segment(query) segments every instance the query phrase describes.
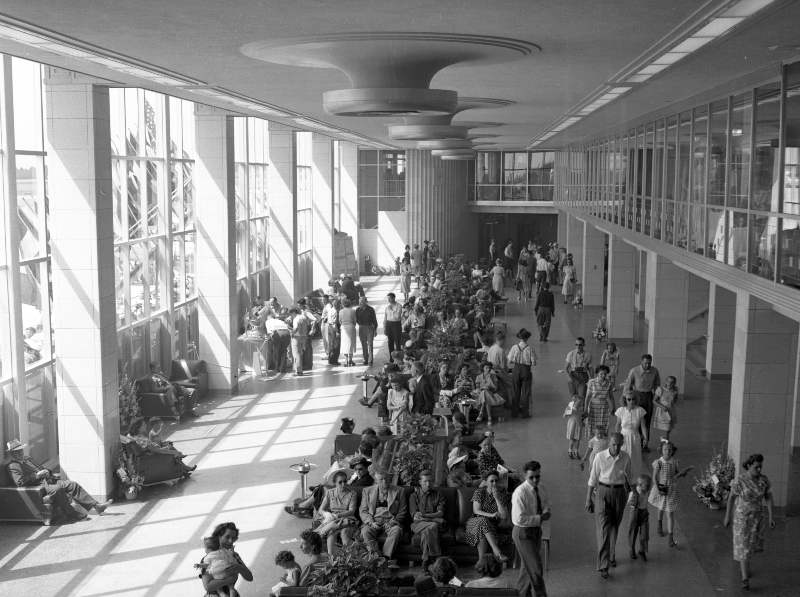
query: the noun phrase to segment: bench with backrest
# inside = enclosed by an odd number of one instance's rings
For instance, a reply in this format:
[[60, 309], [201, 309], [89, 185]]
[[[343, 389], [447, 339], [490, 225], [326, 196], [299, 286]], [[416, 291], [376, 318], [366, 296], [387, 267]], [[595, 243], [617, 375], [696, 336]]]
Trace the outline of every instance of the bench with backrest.
[[7, 470], [8, 460], [3, 460], [0, 464], [0, 521], [27, 521], [40, 522], [46, 525], [50, 525], [53, 515], [52, 507], [48, 497], [41, 486], [19, 487], [14, 484]]

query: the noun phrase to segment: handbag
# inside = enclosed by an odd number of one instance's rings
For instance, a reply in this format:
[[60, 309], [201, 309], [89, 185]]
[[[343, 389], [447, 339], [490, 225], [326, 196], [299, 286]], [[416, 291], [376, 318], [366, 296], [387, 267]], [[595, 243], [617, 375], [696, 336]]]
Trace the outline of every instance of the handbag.
[[[657, 490], [660, 496], [668, 496], [670, 487], [668, 484], [664, 484], [657, 482], [656, 483]], [[658, 470], [656, 474], [657, 478], [660, 472], [662, 464], [659, 458], [658, 465]]]

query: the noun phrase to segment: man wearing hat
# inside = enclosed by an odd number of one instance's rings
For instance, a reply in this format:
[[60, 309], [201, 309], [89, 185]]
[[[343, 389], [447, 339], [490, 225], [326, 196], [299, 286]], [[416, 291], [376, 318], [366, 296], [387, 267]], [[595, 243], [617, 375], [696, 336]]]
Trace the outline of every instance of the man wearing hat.
[[374, 485], [374, 479], [370, 474], [368, 468], [372, 463], [365, 456], [357, 456], [350, 460], [350, 468], [356, 472], [349, 482], [349, 485], [366, 487]]
[[86, 517], [80, 514], [70, 505], [73, 500], [87, 511], [93, 508], [99, 515], [103, 513], [113, 500], [109, 499], [101, 503], [88, 494], [80, 485], [73, 481], [61, 480], [58, 475], [34, 462], [30, 457], [25, 456], [24, 451], [26, 444], [21, 443], [17, 438], [7, 443], [7, 450], [11, 459], [7, 466], [8, 473], [15, 485], [19, 487], [28, 487], [41, 486], [45, 494], [50, 496], [51, 503], [69, 519], [77, 520]]
[[441, 555], [440, 539], [439, 535], [444, 523], [445, 498], [433, 486], [433, 475], [431, 471], [425, 470], [419, 474], [419, 487], [415, 488], [409, 499], [409, 512], [412, 519], [411, 530], [414, 536], [418, 536], [422, 551], [422, 570], [427, 572], [430, 561]]
[[519, 342], [512, 347], [508, 355], [508, 364], [512, 366], [512, 390], [510, 398], [511, 418], [519, 417], [526, 418], [530, 417], [533, 369], [536, 364], [536, 355], [533, 349], [528, 343], [531, 333], [522, 327], [517, 334]]

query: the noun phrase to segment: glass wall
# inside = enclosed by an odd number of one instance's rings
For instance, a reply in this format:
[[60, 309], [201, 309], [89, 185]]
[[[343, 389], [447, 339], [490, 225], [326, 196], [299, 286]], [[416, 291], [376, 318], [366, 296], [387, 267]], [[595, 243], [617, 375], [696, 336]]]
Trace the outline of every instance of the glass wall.
[[474, 173], [474, 187], [470, 192], [470, 198], [480, 201], [552, 201], [554, 185], [554, 164], [555, 154], [551, 152], [478, 152]]
[[195, 220], [193, 171], [195, 158], [195, 121], [194, 104], [142, 89], [110, 89], [110, 111], [117, 319], [120, 373], [135, 378], [147, 372], [149, 362], [156, 361], [166, 370], [172, 358], [197, 355], [198, 333], [195, 278]]
[[296, 200], [296, 228], [295, 247], [297, 258], [297, 277], [296, 286], [297, 292], [302, 296], [313, 289], [313, 168], [313, 136], [311, 132], [295, 132]]
[[267, 191], [267, 176], [269, 145], [269, 132], [268, 121], [251, 117], [235, 117], [234, 122], [235, 203], [236, 237], [236, 263], [239, 303], [239, 321], [243, 322], [244, 315], [253, 301], [269, 297], [269, 207]]
[[405, 182], [406, 160], [405, 152], [379, 150], [358, 150], [358, 217], [360, 229], [378, 229], [378, 211], [405, 211]]
[[[586, 146], [569, 148], [556, 157], [555, 185], [557, 202], [586, 212], [632, 230], [777, 283], [800, 288], [800, 106], [800, 62], [785, 66], [779, 78], [754, 89], [747, 89], [650, 122], [608, 138], [597, 139]], [[484, 158], [477, 167], [499, 167], [495, 161]], [[515, 167], [506, 182], [519, 183]], [[516, 165], [517, 157], [506, 159], [504, 166]], [[502, 197], [519, 197], [519, 191], [514, 189]]]

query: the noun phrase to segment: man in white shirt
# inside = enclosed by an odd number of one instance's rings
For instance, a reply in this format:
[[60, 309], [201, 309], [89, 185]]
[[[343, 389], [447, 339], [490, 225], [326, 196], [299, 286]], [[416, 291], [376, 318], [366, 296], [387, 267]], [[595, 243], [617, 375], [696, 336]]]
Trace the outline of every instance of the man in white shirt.
[[585, 351], [585, 339], [581, 337], [577, 337], [575, 344], [576, 348], [568, 353], [565, 360], [565, 371], [569, 377], [568, 386], [568, 390], [571, 396], [576, 394], [580, 395], [582, 399], [586, 398], [587, 386], [590, 375], [592, 359], [591, 354]]
[[624, 441], [621, 433], [612, 433], [609, 439], [609, 448], [598, 453], [593, 462], [588, 482], [585, 510], [596, 515], [598, 548], [597, 568], [602, 578], [607, 580], [609, 566], [616, 567], [615, 552], [618, 530], [623, 518], [631, 472], [631, 461], [629, 455], [620, 449]]
[[387, 294], [387, 304], [384, 310], [384, 334], [386, 335], [390, 360], [392, 362], [391, 356], [394, 351], [401, 350], [402, 322], [402, 306], [396, 302], [396, 298], [395, 294], [391, 292]]
[[543, 576], [543, 570], [540, 551], [542, 535], [542, 523], [550, 519], [550, 503], [544, 488], [540, 486], [541, 466], [538, 461], [529, 461], [524, 466], [525, 481], [515, 489], [512, 495], [511, 504], [512, 536], [521, 564], [516, 588], [521, 597], [527, 597], [532, 594], [538, 597], [547, 597]]

